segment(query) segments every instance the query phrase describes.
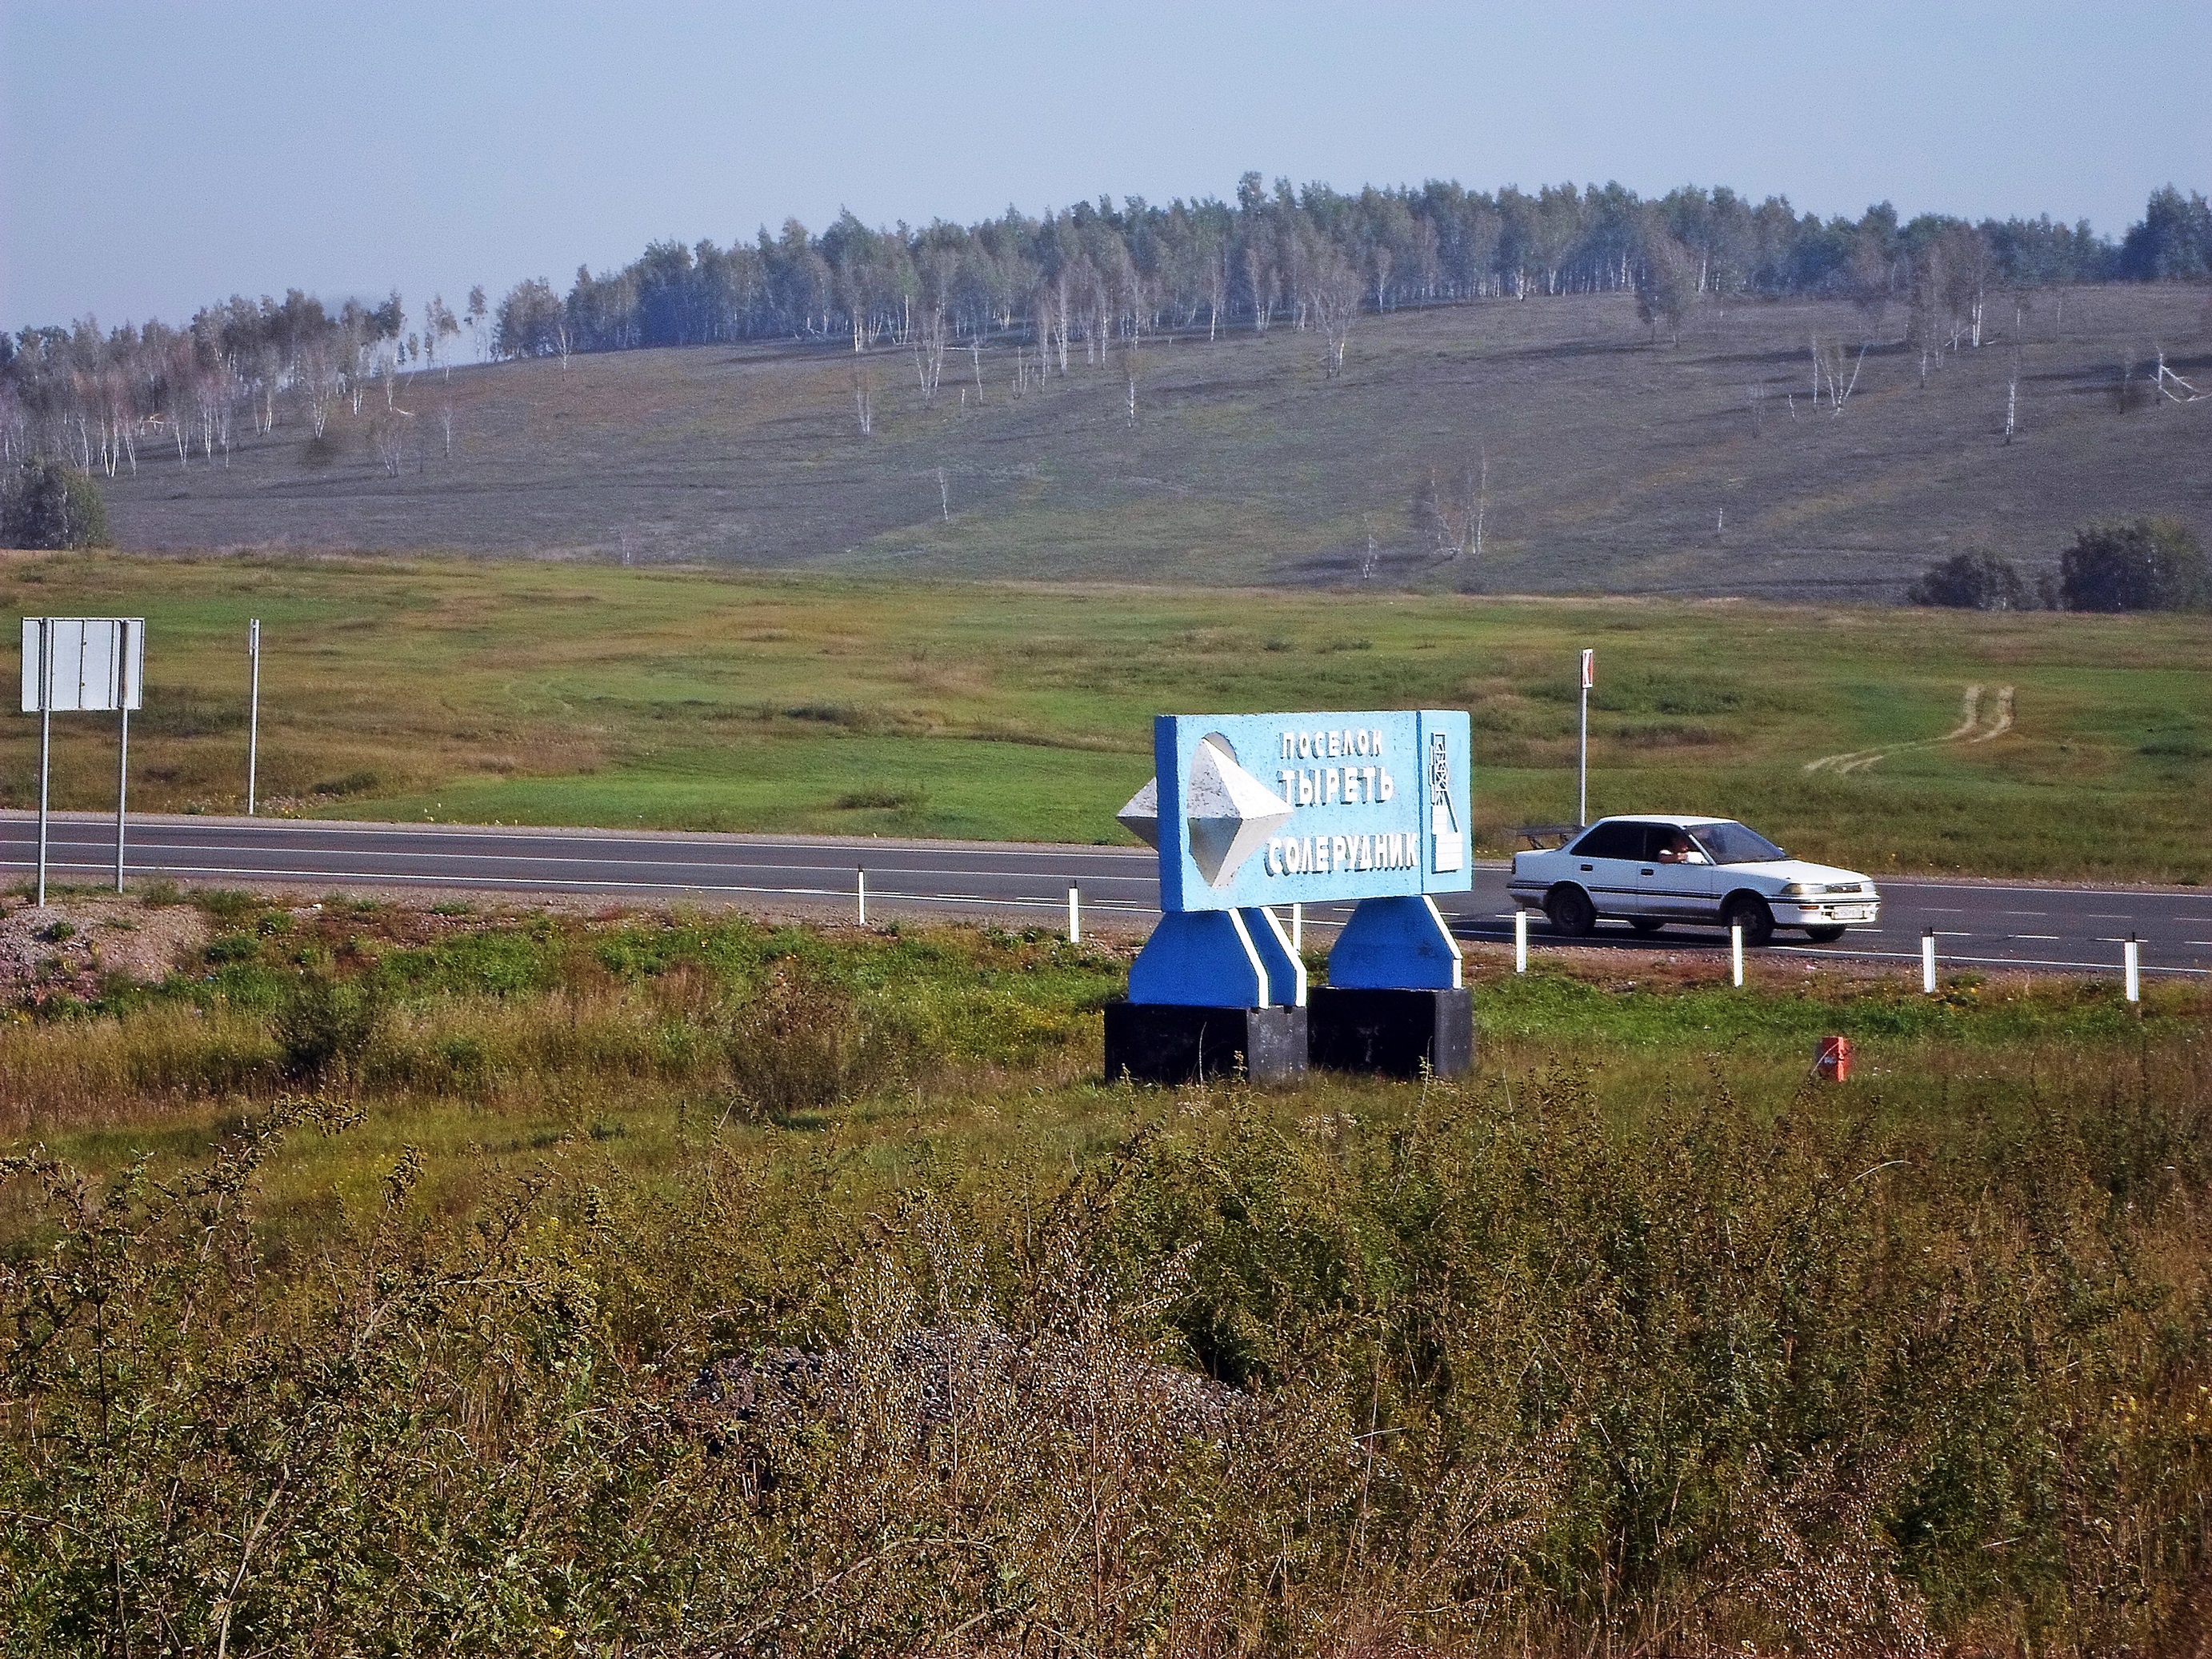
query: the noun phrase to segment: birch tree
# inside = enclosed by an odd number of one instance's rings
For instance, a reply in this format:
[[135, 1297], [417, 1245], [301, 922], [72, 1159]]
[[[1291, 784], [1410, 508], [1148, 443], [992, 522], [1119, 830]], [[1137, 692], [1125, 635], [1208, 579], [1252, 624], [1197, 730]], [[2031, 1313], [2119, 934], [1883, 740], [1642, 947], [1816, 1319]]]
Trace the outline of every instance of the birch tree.
[[[424, 307], [421, 337], [426, 360], [432, 368], [436, 368], [445, 343], [460, 333], [460, 325], [441, 295], [434, 295]], [[446, 373], [450, 377], [450, 356], [446, 361]]]
[[1416, 487], [1410, 514], [1415, 530], [1425, 542], [1431, 555], [1449, 562], [1470, 556], [1480, 558], [1483, 547], [1487, 502], [1488, 462], [1486, 448], [1472, 461], [1449, 471], [1431, 466]]
[[1338, 377], [1343, 369], [1349, 334], [1363, 302], [1364, 283], [1348, 258], [1332, 246], [1324, 249], [1316, 261], [1310, 277], [1309, 302], [1324, 336], [1326, 374], [1330, 380]]
[[1680, 346], [1682, 319], [1698, 300], [1699, 268], [1689, 248], [1670, 234], [1659, 230], [1647, 238], [1635, 280], [1639, 319], [1650, 327], [1655, 344], [1662, 325], [1670, 331], [1674, 345]]
[[331, 410], [341, 394], [344, 386], [344, 366], [341, 360], [342, 344], [334, 332], [319, 335], [304, 344], [295, 365], [295, 380], [307, 408], [312, 435], [318, 441], [325, 437]]

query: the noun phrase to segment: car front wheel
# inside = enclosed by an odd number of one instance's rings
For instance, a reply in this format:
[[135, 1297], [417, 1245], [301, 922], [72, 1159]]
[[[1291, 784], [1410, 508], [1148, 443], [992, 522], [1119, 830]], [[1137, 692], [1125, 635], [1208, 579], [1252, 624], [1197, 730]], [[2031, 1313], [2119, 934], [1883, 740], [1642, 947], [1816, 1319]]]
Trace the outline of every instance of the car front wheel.
[[1770, 944], [1775, 929], [1771, 911], [1765, 902], [1753, 894], [1737, 894], [1729, 902], [1723, 915], [1723, 925], [1733, 928], [1740, 927], [1745, 945], [1755, 948], [1763, 947]]
[[1585, 937], [1594, 930], [1597, 918], [1594, 905], [1587, 894], [1577, 886], [1564, 884], [1547, 895], [1545, 903], [1545, 912], [1553, 929], [1559, 933], [1571, 937]]

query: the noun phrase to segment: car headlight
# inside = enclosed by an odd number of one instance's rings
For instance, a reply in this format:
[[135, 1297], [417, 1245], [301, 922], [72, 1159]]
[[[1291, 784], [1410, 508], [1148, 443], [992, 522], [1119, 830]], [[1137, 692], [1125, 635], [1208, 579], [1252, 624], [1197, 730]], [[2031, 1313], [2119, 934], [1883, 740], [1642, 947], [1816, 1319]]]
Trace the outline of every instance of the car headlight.
[[1779, 890], [1779, 897], [1800, 897], [1811, 896], [1819, 890], [1814, 884], [1800, 882], [1794, 882], [1784, 884]]

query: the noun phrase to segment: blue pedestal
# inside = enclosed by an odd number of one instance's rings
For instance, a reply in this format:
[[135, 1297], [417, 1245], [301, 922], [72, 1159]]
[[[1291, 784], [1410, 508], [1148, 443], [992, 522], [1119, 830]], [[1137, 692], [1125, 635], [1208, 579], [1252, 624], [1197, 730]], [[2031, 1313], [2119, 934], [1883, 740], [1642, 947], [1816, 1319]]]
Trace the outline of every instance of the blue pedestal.
[[1132, 1004], [1213, 1007], [1301, 1006], [1305, 1002], [1305, 972], [1273, 915], [1264, 908], [1166, 913], [1130, 969], [1128, 1000]]
[[1339, 937], [1329, 956], [1329, 984], [1335, 988], [1431, 990], [1457, 989], [1462, 986], [1461, 952], [1431, 899], [1423, 896], [1369, 898], [1361, 902]]

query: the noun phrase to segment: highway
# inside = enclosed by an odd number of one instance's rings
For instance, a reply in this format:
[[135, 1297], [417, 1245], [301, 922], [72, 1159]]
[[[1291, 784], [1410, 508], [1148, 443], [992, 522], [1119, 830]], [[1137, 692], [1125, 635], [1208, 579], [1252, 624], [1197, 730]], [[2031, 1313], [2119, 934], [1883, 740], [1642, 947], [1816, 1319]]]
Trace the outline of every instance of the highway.
[[[870, 917], [957, 915], [1064, 927], [1068, 885], [1079, 887], [1086, 925], [1128, 932], [1146, 929], [1157, 914], [1156, 861], [1147, 849], [1025, 844], [151, 816], [130, 820], [128, 877], [204, 885], [275, 884], [301, 891], [392, 889], [599, 896], [611, 903], [690, 898], [775, 911], [854, 915], [859, 870], [866, 869]], [[2139, 938], [2144, 973], [2212, 975], [2212, 890], [1893, 877], [1879, 879], [1884, 902], [1879, 928], [1855, 928], [1831, 946], [1778, 934], [1774, 952], [1917, 962], [1923, 928], [1935, 929], [1941, 958], [1951, 965], [2118, 972], [2124, 938]], [[55, 813], [50, 827], [49, 884], [81, 887], [113, 881], [113, 817]], [[1479, 866], [1472, 892], [1438, 899], [1462, 939], [1506, 941], [1512, 934], [1504, 864]], [[1724, 948], [1720, 933], [1680, 927], [1648, 939], [1608, 923], [1587, 944], [1632, 952]], [[0, 812], [0, 862], [19, 878], [36, 866], [36, 815]], [[1348, 913], [1348, 905], [1309, 908], [1307, 925], [1327, 928]], [[1532, 918], [1531, 946], [1540, 948], [1553, 939], [1541, 918]]]

